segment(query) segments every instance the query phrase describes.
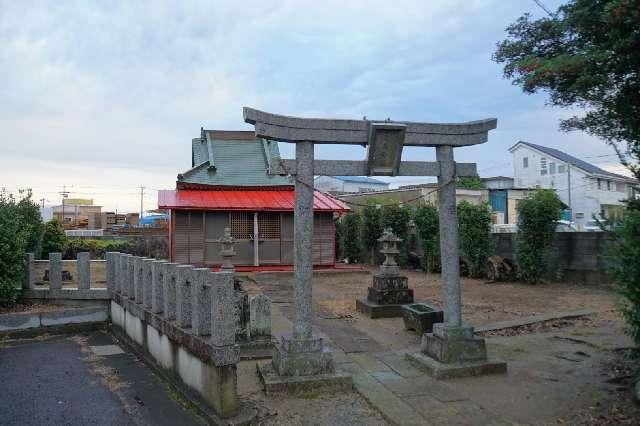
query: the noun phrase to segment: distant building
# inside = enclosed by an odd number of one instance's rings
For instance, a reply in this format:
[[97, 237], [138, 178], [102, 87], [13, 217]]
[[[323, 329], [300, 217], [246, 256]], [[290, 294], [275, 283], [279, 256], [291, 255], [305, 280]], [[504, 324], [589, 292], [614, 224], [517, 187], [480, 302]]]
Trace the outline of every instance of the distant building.
[[494, 177], [480, 178], [489, 193], [489, 202], [493, 215], [493, 223], [497, 225], [512, 224], [516, 224], [518, 219], [516, 207], [519, 201], [531, 193], [531, 189], [527, 188], [514, 188], [514, 177], [496, 176]]
[[127, 213], [125, 214], [113, 212], [103, 212], [98, 223], [97, 222], [97, 227], [102, 229], [111, 230], [115, 227], [116, 228], [129, 227], [137, 227], [139, 223], [139, 213]]
[[74, 229], [95, 229], [97, 220], [99, 222], [101, 211], [101, 206], [94, 205], [92, 199], [80, 199], [64, 198], [62, 204], [57, 206], [52, 206], [53, 214], [53, 218], [62, 223], [65, 228]]
[[566, 218], [574, 221], [581, 226], [594, 217], [602, 218], [615, 216], [624, 210], [624, 200], [634, 196], [634, 187], [639, 184], [635, 179], [606, 171], [598, 167], [556, 149], [521, 141], [509, 149], [513, 156], [514, 172], [514, 182], [516, 187], [554, 189], [561, 200], [568, 208], [568, 214]]
[[[345, 202], [348, 206], [357, 211], [362, 209], [367, 203], [374, 202], [378, 200], [393, 200], [404, 204], [416, 206], [422, 203], [429, 203], [437, 205], [438, 201], [438, 197], [437, 184], [433, 183], [428, 184], [414, 185], [388, 190], [373, 192], [366, 192], [340, 195], [336, 197]], [[484, 189], [475, 190], [458, 188], [456, 191], [456, 202], [458, 203], [464, 200], [474, 204], [478, 204], [488, 201], [488, 191]]]
[[346, 193], [354, 193], [379, 191], [388, 189], [389, 184], [369, 177], [357, 176], [317, 176], [314, 181], [314, 187], [321, 191], [339, 194]]

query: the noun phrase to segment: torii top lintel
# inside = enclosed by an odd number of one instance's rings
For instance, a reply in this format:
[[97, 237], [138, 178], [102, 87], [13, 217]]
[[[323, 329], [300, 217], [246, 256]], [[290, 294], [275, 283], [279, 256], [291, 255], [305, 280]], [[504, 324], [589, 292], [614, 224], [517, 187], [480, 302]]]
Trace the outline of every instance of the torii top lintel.
[[272, 114], [244, 106], [243, 111], [244, 121], [255, 125], [256, 136], [278, 141], [293, 142], [308, 141], [321, 144], [350, 144], [369, 145], [376, 137], [376, 133], [393, 132], [403, 139], [397, 141], [406, 146], [451, 146], [456, 147], [473, 145], [486, 142], [488, 137], [488, 131], [497, 128], [497, 119], [493, 118], [457, 124], [384, 121], [304, 118]]

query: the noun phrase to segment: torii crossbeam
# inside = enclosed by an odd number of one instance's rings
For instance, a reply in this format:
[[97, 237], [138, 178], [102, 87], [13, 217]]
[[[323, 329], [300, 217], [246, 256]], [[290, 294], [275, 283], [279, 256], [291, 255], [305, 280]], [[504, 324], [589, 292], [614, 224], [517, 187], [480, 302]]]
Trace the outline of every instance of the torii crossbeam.
[[[312, 311], [311, 297], [312, 281], [313, 191], [314, 175], [409, 176], [438, 176], [442, 277], [445, 326], [434, 332], [437, 338], [444, 341], [452, 336], [467, 336], [474, 334], [461, 322], [457, 217], [455, 195], [455, 176], [477, 176], [475, 163], [454, 163], [453, 148], [479, 144], [487, 141], [489, 131], [496, 128], [497, 119], [493, 118], [465, 123], [443, 124], [389, 121], [300, 118], [273, 114], [246, 107], [243, 112], [245, 122], [254, 124], [257, 137], [296, 144], [296, 160], [283, 160], [278, 164], [269, 164], [269, 173], [295, 175], [294, 248], [294, 311], [293, 332], [291, 336], [285, 336], [274, 352], [273, 365], [279, 376], [307, 376], [320, 375], [334, 372], [330, 354], [319, 338], [313, 336], [311, 327]], [[326, 160], [314, 160], [314, 144], [347, 144], [367, 146], [366, 158], [362, 161]], [[406, 146], [436, 147], [436, 162], [401, 161], [402, 149]]]

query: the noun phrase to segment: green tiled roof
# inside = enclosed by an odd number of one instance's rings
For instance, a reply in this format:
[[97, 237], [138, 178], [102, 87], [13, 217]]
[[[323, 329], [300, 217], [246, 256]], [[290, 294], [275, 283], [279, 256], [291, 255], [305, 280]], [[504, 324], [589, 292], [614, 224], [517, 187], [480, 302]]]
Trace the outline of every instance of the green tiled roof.
[[272, 176], [267, 173], [269, 165], [277, 166], [280, 156], [277, 142], [256, 138], [253, 132], [235, 131], [223, 131], [203, 130], [200, 138], [192, 139], [192, 168], [178, 176], [178, 182], [222, 186], [260, 186], [291, 185], [291, 181], [286, 177], [276, 175]]

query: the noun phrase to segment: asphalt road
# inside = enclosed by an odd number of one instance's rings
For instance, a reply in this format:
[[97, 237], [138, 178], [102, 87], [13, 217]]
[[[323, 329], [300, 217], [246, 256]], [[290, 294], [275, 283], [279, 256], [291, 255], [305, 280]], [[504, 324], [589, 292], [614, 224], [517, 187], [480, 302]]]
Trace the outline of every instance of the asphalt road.
[[108, 333], [95, 332], [80, 335], [56, 337], [46, 340], [6, 341], [0, 348], [0, 425], [180, 425], [203, 424], [202, 420], [190, 410], [186, 409], [170, 396], [163, 382], [143, 363], [133, 355], [125, 352], [99, 356], [90, 347], [118, 349], [117, 343]]

